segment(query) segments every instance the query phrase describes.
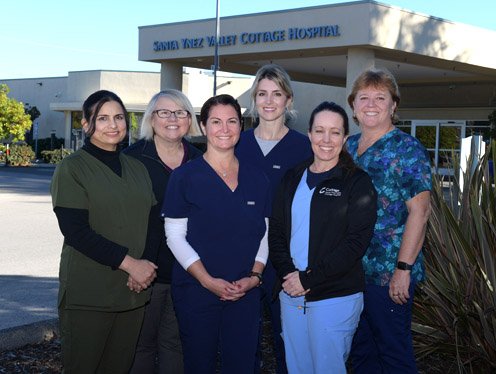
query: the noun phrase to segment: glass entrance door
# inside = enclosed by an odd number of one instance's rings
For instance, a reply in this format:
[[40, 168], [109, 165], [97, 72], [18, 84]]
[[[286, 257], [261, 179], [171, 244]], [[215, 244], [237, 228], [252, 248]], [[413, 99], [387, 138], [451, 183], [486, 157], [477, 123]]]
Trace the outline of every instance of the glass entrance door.
[[452, 160], [453, 154], [460, 155], [461, 140], [465, 135], [465, 121], [412, 121], [412, 135], [419, 139], [426, 148], [429, 153], [432, 165], [436, 173], [440, 175], [453, 175], [452, 164]]

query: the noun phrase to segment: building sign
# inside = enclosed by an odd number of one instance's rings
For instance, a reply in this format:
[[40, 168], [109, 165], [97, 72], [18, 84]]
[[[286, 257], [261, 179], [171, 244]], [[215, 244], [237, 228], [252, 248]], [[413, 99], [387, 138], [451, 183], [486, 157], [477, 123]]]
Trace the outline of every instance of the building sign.
[[[291, 27], [286, 29], [258, 32], [243, 32], [239, 34], [225, 35], [219, 36], [218, 43], [219, 47], [226, 47], [238, 45], [249, 45], [298, 40], [305, 40], [319, 38], [323, 38], [340, 37], [340, 32], [339, 25], [326, 25], [324, 26], [302, 27]], [[197, 49], [215, 46], [215, 36], [207, 36], [203, 37], [198, 37], [174, 39], [175, 40], [157, 41], [153, 41], [153, 49], [155, 52], [166, 51], [171, 51], [183, 49]]]

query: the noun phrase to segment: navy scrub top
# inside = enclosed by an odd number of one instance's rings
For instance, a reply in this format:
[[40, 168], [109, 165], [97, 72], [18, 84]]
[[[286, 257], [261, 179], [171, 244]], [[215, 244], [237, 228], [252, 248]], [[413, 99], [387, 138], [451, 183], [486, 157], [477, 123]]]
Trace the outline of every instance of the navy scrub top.
[[[223, 181], [202, 156], [174, 170], [168, 184], [161, 215], [168, 218], [188, 218], [186, 240], [198, 254], [209, 275], [229, 281], [237, 280], [245, 276], [252, 270], [257, 252], [266, 229], [265, 220], [270, 215], [271, 197], [269, 180], [261, 170], [249, 164], [239, 161], [238, 187], [233, 192]], [[177, 285], [187, 283], [197, 283], [197, 280], [181, 267], [176, 260], [171, 281]]]
[[285, 175], [286, 171], [313, 156], [310, 142], [308, 137], [294, 130], [290, 129], [286, 135], [282, 138], [265, 157], [255, 137], [254, 130], [250, 129], [243, 132], [234, 152], [241, 162], [249, 162], [262, 169], [270, 180], [272, 192], [272, 196], [274, 196], [282, 178]]

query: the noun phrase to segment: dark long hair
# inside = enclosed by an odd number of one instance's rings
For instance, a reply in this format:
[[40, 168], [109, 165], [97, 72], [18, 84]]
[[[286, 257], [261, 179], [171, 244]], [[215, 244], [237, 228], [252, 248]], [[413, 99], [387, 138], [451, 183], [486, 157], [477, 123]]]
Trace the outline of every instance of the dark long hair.
[[[339, 105], [333, 102], [325, 101], [321, 103], [312, 111], [309, 122], [309, 127], [308, 131], [311, 132], [314, 124], [315, 116], [321, 112], [326, 111], [332, 112], [340, 115], [343, 121], [344, 134], [346, 137], [349, 133], [349, 123], [348, 116], [345, 110]], [[342, 167], [350, 171], [355, 171], [356, 166], [351, 156], [348, 152], [344, 144], [339, 155], [338, 166]]]
[[96, 125], [96, 118], [101, 108], [104, 104], [108, 102], [113, 101], [117, 102], [122, 108], [124, 113], [126, 124], [126, 131], [129, 131], [128, 115], [127, 111], [122, 101], [119, 96], [114, 93], [110, 91], [104, 90], [99, 90], [90, 95], [84, 102], [82, 108], [83, 114], [83, 118], [87, 121], [88, 125], [86, 132], [87, 137], [90, 137], [94, 134]]

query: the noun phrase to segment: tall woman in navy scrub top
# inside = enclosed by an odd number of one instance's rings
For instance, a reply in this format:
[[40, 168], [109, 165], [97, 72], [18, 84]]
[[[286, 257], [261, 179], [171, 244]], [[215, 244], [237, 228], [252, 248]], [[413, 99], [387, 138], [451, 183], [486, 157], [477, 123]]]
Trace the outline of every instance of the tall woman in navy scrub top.
[[343, 147], [349, 131], [348, 117], [344, 109], [335, 103], [323, 102], [313, 111], [310, 119], [309, 134], [315, 158], [306, 161], [289, 171], [283, 179], [274, 201], [269, 233], [270, 257], [284, 288], [280, 294], [282, 324], [288, 370], [290, 374], [346, 373], [345, 365], [363, 306], [363, 292], [365, 288], [365, 278], [362, 266], [362, 258], [372, 237], [376, 218], [376, 193], [370, 177], [362, 170], [356, 167], [351, 157]]
[[234, 154], [234, 148], [239, 139], [241, 128], [241, 109], [237, 101], [229, 95], [219, 95], [206, 101], [201, 110], [201, 125], [207, 137], [207, 150], [204, 155], [174, 170], [169, 181], [162, 212], [165, 220], [165, 230], [169, 247], [177, 259], [172, 276], [172, 294], [182, 341], [185, 373], [216, 373], [217, 353], [220, 349], [221, 373], [246, 373], [253, 374], [259, 333], [261, 275], [268, 256], [267, 233], [267, 218], [270, 213], [271, 202], [270, 183], [262, 171], [250, 164], [237, 159]]
[[[262, 67], [258, 70], [250, 92], [251, 100], [251, 113], [254, 120], [259, 122], [257, 127], [243, 132], [236, 148], [236, 155], [239, 160], [249, 162], [264, 170], [270, 181], [273, 197], [280, 182], [286, 171], [312, 156], [310, 144], [307, 136], [289, 128], [287, 124], [295, 121], [295, 112], [292, 108], [294, 96], [289, 76], [283, 68], [273, 63]], [[284, 355], [284, 345], [281, 336], [280, 306], [277, 294], [273, 292], [276, 281], [276, 274], [269, 260], [264, 275], [262, 301], [264, 305], [270, 312], [275, 349], [278, 374], [287, 373]], [[260, 348], [257, 354], [257, 362], [260, 360]], [[260, 370], [258, 362], [256, 372]]]

